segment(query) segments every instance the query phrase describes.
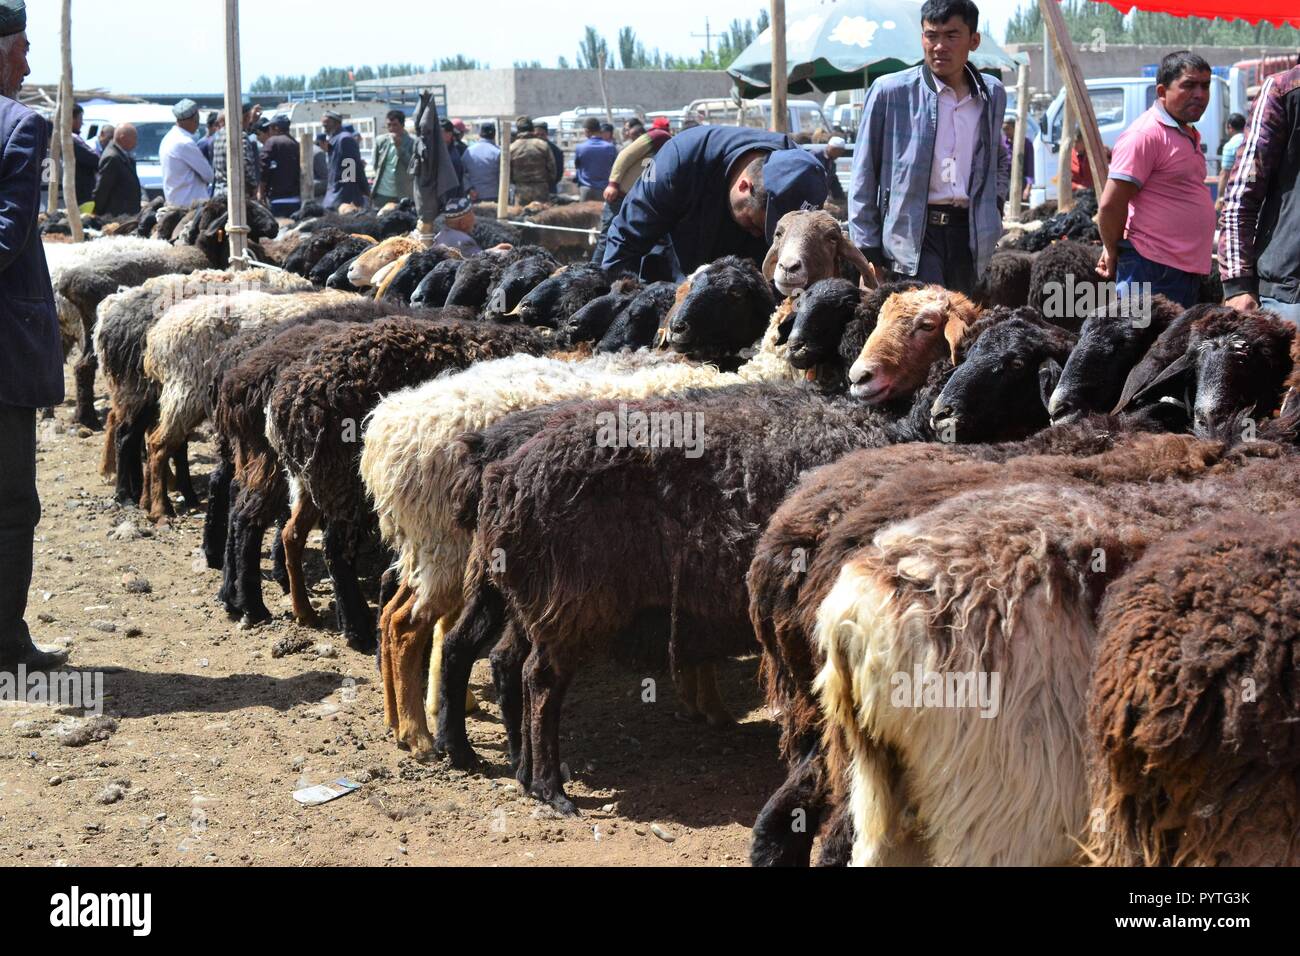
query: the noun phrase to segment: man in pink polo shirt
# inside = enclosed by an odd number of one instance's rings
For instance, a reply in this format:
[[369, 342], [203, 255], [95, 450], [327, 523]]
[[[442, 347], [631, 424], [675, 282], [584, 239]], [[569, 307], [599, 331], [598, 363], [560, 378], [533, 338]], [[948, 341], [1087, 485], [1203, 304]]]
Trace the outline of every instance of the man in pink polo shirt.
[[1164, 57], [1157, 76], [1156, 101], [1117, 141], [1097, 219], [1104, 249], [1096, 270], [1103, 278], [1116, 280], [1117, 293], [1159, 293], [1187, 307], [1197, 302], [1200, 278], [1210, 272], [1216, 213], [1206, 182], [1206, 164], [1198, 131], [1191, 125], [1199, 120], [1207, 107], [1212, 73], [1204, 58], [1185, 50]]

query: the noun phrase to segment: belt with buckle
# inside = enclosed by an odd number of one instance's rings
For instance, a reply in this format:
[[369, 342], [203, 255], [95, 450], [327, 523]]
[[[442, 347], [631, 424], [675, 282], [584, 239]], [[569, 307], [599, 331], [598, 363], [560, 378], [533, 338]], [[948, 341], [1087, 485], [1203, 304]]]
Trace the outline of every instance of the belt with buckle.
[[968, 211], [965, 207], [955, 206], [931, 206], [927, 208], [927, 221], [929, 225], [945, 226], [968, 220]]

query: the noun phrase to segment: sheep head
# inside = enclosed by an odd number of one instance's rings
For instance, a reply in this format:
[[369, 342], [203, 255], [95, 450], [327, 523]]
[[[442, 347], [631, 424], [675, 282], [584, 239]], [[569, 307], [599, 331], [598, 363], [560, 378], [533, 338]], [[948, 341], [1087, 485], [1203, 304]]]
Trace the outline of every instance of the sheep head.
[[1153, 296], [1146, 310], [1134, 310], [1123, 300], [1114, 302], [1085, 319], [1075, 348], [1071, 353], [1047, 405], [1053, 424], [1070, 424], [1093, 412], [1109, 412], [1120, 398], [1128, 373], [1162, 333], [1183, 313], [1181, 307], [1162, 296]]
[[1193, 324], [1184, 359], [1195, 377], [1195, 397], [1192, 408], [1194, 433], [1201, 438], [1237, 438], [1246, 416], [1257, 421], [1267, 417], [1281, 405], [1285, 383], [1293, 368], [1291, 354], [1297, 327], [1267, 311], [1241, 313], [1226, 307], [1212, 309]]
[[1025, 307], [1012, 311], [998, 308], [998, 314], [982, 320], [970, 331], [975, 341], [959, 350], [959, 363], [931, 407], [930, 427], [942, 441], [1000, 441], [1020, 438], [1050, 424], [1046, 407], [1056, 381], [1077, 340], [1075, 334], [1045, 321], [1036, 309]]
[[830, 213], [820, 210], [801, 210], [789, 212], [781, 218], [775, 231], [772, 244], [763, 262], [763, 276], [785, 296], [797, 289], [806, 289], [818, 281], [840, 275], [839, 262], [843, 260], [856, 268], [869, 289], [878, 284], [874, 269], [841, 229], [839, 224]]
[[839, 360], [839, 344], [847, 326], [857, 316], [862, 305], [862, 291], [856, 284], [844, 279], [832, 278], [818, 281], [800, 295], [792, 297], [797, 305], [788, 326], [783, 326], [784, 335], [777, 340], [787, 345], [786, 358], [794, 368], [808, 371], [810, 378], [818, 365]]
[[379, 284], [376, 275], [384, 268], [421, 248], [418, 242], [407, 237], [391, 237], [368, 249], [353, 262], [348, 271], [348, 281], [355, 287], [360, 289]]
[[963, 295], [935, 285], [893, 294], [885, 302], [880, 311], [876, 325], [850, 370], [851, 394], [871, 404], [879, 404], [911, 394], [925, 382], [930, 365], [946, 355], [956, 362], [958, 346], [976, 315], [974, 305]]
[[497, 316], [514, 315], [522, 300], [540, 284], [556, 273], [560, 264], [548, 253], [524, 257], [508, 265], [505, 269], [488, 299], [486, 311]]
[[763, 335], [776, 304], [770, 285], [752, 261], [741, 257], [726, 256], [697, 270], [683, 287], [679, 287], [677, 301], [667, 317], [667, 343], [676, 351], [697, 354], [715, 350], [732, 353], [751, 345]]

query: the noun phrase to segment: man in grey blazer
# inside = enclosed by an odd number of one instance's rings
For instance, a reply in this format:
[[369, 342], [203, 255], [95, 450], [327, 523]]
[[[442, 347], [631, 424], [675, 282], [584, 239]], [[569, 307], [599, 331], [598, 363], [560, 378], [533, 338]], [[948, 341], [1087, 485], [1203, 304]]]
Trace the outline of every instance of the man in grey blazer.
[[66, 653], [44, 651], [33, 644], [24, 618], [33, 565], [33, 534], [41, 512], [36, 485], [35, 438], [35, 409], [60, 404], [63, 398], [63, 358], [50, 278], [37, 226], [37, 216], [48, 141], [45, 120], [14, 100], [29, 69], [27, 62], [26, 12], [23, 0], [0, 0], [0, 157], [0, 669], [13, 670], [22, 664], [29, 670], [51, 669], [65, 663]]

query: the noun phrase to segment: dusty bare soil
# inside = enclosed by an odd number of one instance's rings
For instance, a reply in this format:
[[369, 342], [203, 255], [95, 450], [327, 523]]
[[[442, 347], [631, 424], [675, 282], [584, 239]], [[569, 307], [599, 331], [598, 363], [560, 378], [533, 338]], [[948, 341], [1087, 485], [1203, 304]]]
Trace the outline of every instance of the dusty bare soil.
[[[718, 731], [674, 719], [675, 695], [667, 671], [595, 662], [575, 680], [566, 701], [561, 752], [573, 776], [568, 788], [582, 816], [565, 820], [520, 793], [506, 765], [504, 735], [486, 661], [476, 665], [471, 686], [485, 703], [469, 720], [470, 739], [483, 759], [482, 773], [464, 773], [415, 761], [397, 749], [382, 722], [382, 692], [374, 659], [350, 650], [335, 631], [302, 629], [287, 619], [289, 603], [266, 576], [267, 604], [281, 619], [253, 630], [240, 630], [215, 600], [220, 573], [207, 569], [200, 553], [203, 514], [185, 514], [155, 529], [138, 510], [113, 503], [110, 485], [96, 473], [103, 439], [70, 424], [71, 402], [39, 426], [38, 468], [44, 515], [38, 530], [28, 619], [37, 643], [70, 647], [70, 668], [103, 673], [104, 720], [87, 728], [82, 714], [42, 704], [0, 703], [0, 859], [36, 865], [440, 865], [744, 865], [750, 827], [765, 798], [782, 778], [775, 731], [757, 692], [755, 657], [728, 664], [720, 673], [723, 694], [740, 724]], [[313, 809], [294, 803], [293, 790], [344, 776], [364, 784], [357, 792]], [[316, 535], [307, 558], [319, 609], [333, 604]], [[213, 461], [211, 444], [190, 445], [195, 485], [203, 491]], [[271, 647], [286, 637], [309, 647], [275, 658]], [[644, 679], [656, 680], [656, 703], [642, 702]]]

